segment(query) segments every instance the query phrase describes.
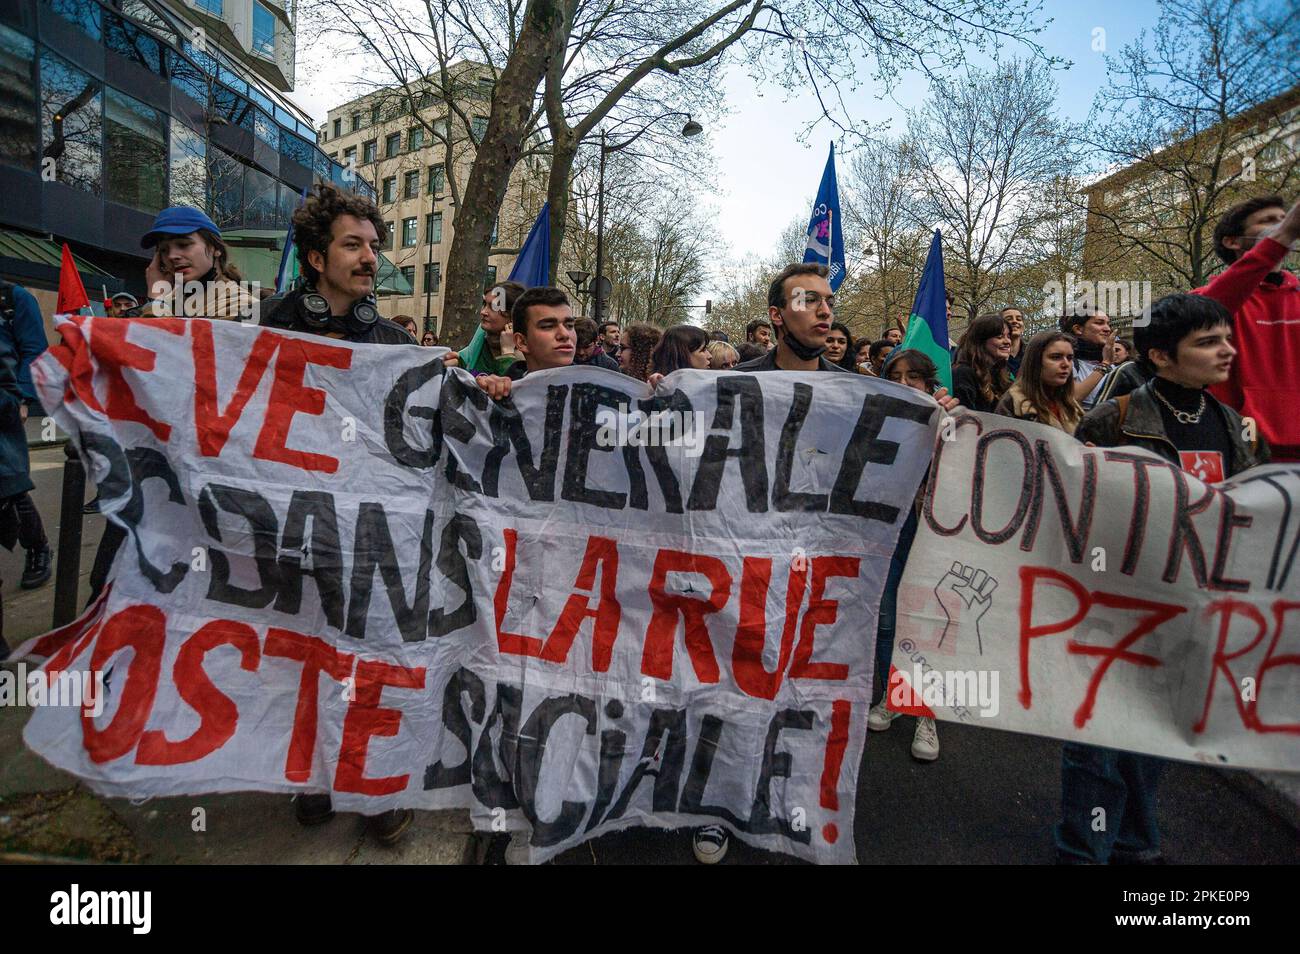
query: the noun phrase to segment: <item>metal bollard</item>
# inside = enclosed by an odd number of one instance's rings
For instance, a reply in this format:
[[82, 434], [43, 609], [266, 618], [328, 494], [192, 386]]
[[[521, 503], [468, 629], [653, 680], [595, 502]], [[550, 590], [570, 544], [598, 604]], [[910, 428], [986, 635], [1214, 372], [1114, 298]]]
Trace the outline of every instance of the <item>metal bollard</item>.
[[84, 519], [82, 511], [85, 489], [85, 469], [70, 441], [64, 448], [67, 459], [64, 467], [57, 554], [53, 619], [53, 627], [57, 628], [70, 622], [78, 616], [78, 594], [80, 574], [80, 560]]

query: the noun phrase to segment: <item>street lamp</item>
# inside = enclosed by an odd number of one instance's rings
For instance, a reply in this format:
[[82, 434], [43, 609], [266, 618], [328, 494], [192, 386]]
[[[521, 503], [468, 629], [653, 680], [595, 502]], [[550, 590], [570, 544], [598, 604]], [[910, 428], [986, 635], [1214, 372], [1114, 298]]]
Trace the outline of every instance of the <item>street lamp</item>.
[[570, 270], [565, 273], [575, 288], [575, 293], [584, 299], [582, 317], [586, 317], [585, 299], [590, 293], [588, 289], [584, 288], [584, 284], [589, 276], [589, 273], [581, 270]]
[[657, 117], [630, 138], [621, 143], [611, 146], [607, 145], [605, 129], [601, 129], [598, 195], [598, 214], [597, 231], [596, 270], [591, 289], [594, 299], [595, 319], [599, 324], [604, 318], [606, 298], [610, 290], [610, 285], [603, 275], [604, 256], [603, 248], [604, 196], [605, 161], [607, 154], [626, 148], [634, 142], [658, 121], [674, 116], [686, 115], [687, 121], [680, 131], [683, 138], [691, 138], [702, 132], [704, 128], [688, 114], [679, 112], [670, 112]]

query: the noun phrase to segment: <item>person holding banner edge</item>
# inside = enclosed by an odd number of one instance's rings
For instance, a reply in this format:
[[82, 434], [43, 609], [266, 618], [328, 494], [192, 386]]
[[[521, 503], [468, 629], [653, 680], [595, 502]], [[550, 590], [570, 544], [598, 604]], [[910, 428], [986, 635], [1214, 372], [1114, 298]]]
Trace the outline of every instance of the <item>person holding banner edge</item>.
[[[900, 714], [888, 708], [889, 684], [896, 630], [898, 591], [918, 527], [918, 518], [928, 480], [923, 478], [919, 485], [915, 501], [901, 527], [884, 586], [879, 607], [875, 657], [876, 677], [882, 688], [880, 700], [870, 707], [868, 714], [868, 729], [873, 732], [887, 731]], [[937, 366], [929, 356], [917, 349], [893, 349], [885, 360], [880, 376], [931, 395], [949, 416], [962, 411], [961, 405], [939, 382]], [[911, 755], [919, 761], [935, 761], [940, 750], [935, 718], [918, 716], [911, 748]]]
[[[308, 286], [268, 300], [259, 324], [296, 330], [359, 343], [386, 344], [414, 344], [405, 328], [378, 316], [372, 300], [382, 233], [386, 226], [376, 206], [369, 200], [320, 183], [294, 213], [293, 223], [301, 272]], [[412, 809], [394, 809], [369, 818], [367, 825], [380, 843], [393, 846], [414, 820]], [[295, 798], [295, 818], [304, 826], [322, 825], [335, 817], [330, 793], [304, 793]]]
[[[1105, 402], [1084, 416], [1075, 433], [1076, 439], [1097, 447], [1135, 446], [1155, 453], [1207, 483], [1217, 483], [1270, 459], [1265, 441], [1251, 442], [1241, 416], [1208, 393], [1207, 387], [1227, 380], [1237, 351], [1231, 343], [1232, 319], [1226, 308], [1211, 298], [1184, 293], [1166, 296], [1152, 306], [1149, 325], [1134, 328], [1138, 358], [1155, 376], [1130, 394]], [[1163, 858], [1156, 809], [1157, 791], [1165, 760], [1144, 754], [1069, 742], [1062, 749], [1062, 816], [1054, 831], [1058, 864], [1162, 864]]]

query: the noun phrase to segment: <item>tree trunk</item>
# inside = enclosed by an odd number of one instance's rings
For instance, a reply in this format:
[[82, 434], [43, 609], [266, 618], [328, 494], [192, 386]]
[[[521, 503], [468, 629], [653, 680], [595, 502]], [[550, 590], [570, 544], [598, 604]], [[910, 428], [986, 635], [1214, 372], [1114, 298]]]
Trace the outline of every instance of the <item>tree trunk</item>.
[[443, 306], [443, 340], [452, 346], [465, 346], [478, 322], [477, 315], [483, 290], [492, 224], [504, 198], [511, 173], [523, 152], [523, 135], [532, 111], [535, 91], [545, 71], [554, 30], [560, 29], [566, 20], [563, 0], [529, 0], [518, 40], [496, 84], [486, 131], [477, 151], [454, 221], [455, 232], [448, 260], [447, 283]]
[[556, 141], [553, 147], [552, 161], [548, 183], [548, 200], [550, 204], [550, 262], [549, 283], [555, 286], [561, 259], [561, 254], [567, 223], [567, 211], [570, 195], [570, 178], [578, 145], [569, 134], [564, 142]]

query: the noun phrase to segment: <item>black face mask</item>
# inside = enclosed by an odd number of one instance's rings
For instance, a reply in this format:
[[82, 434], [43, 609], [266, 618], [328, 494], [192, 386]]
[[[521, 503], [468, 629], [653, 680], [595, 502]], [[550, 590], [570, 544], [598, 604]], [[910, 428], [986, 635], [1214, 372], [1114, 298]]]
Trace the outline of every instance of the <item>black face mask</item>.
[[790, 330], [788, 326], [784, 326], [781, 338], [794, 355], [801, 361], [813, 360], [821, 356], [826, 350], [825, 345], [818, 347], [809, 346], [798, 339]]

